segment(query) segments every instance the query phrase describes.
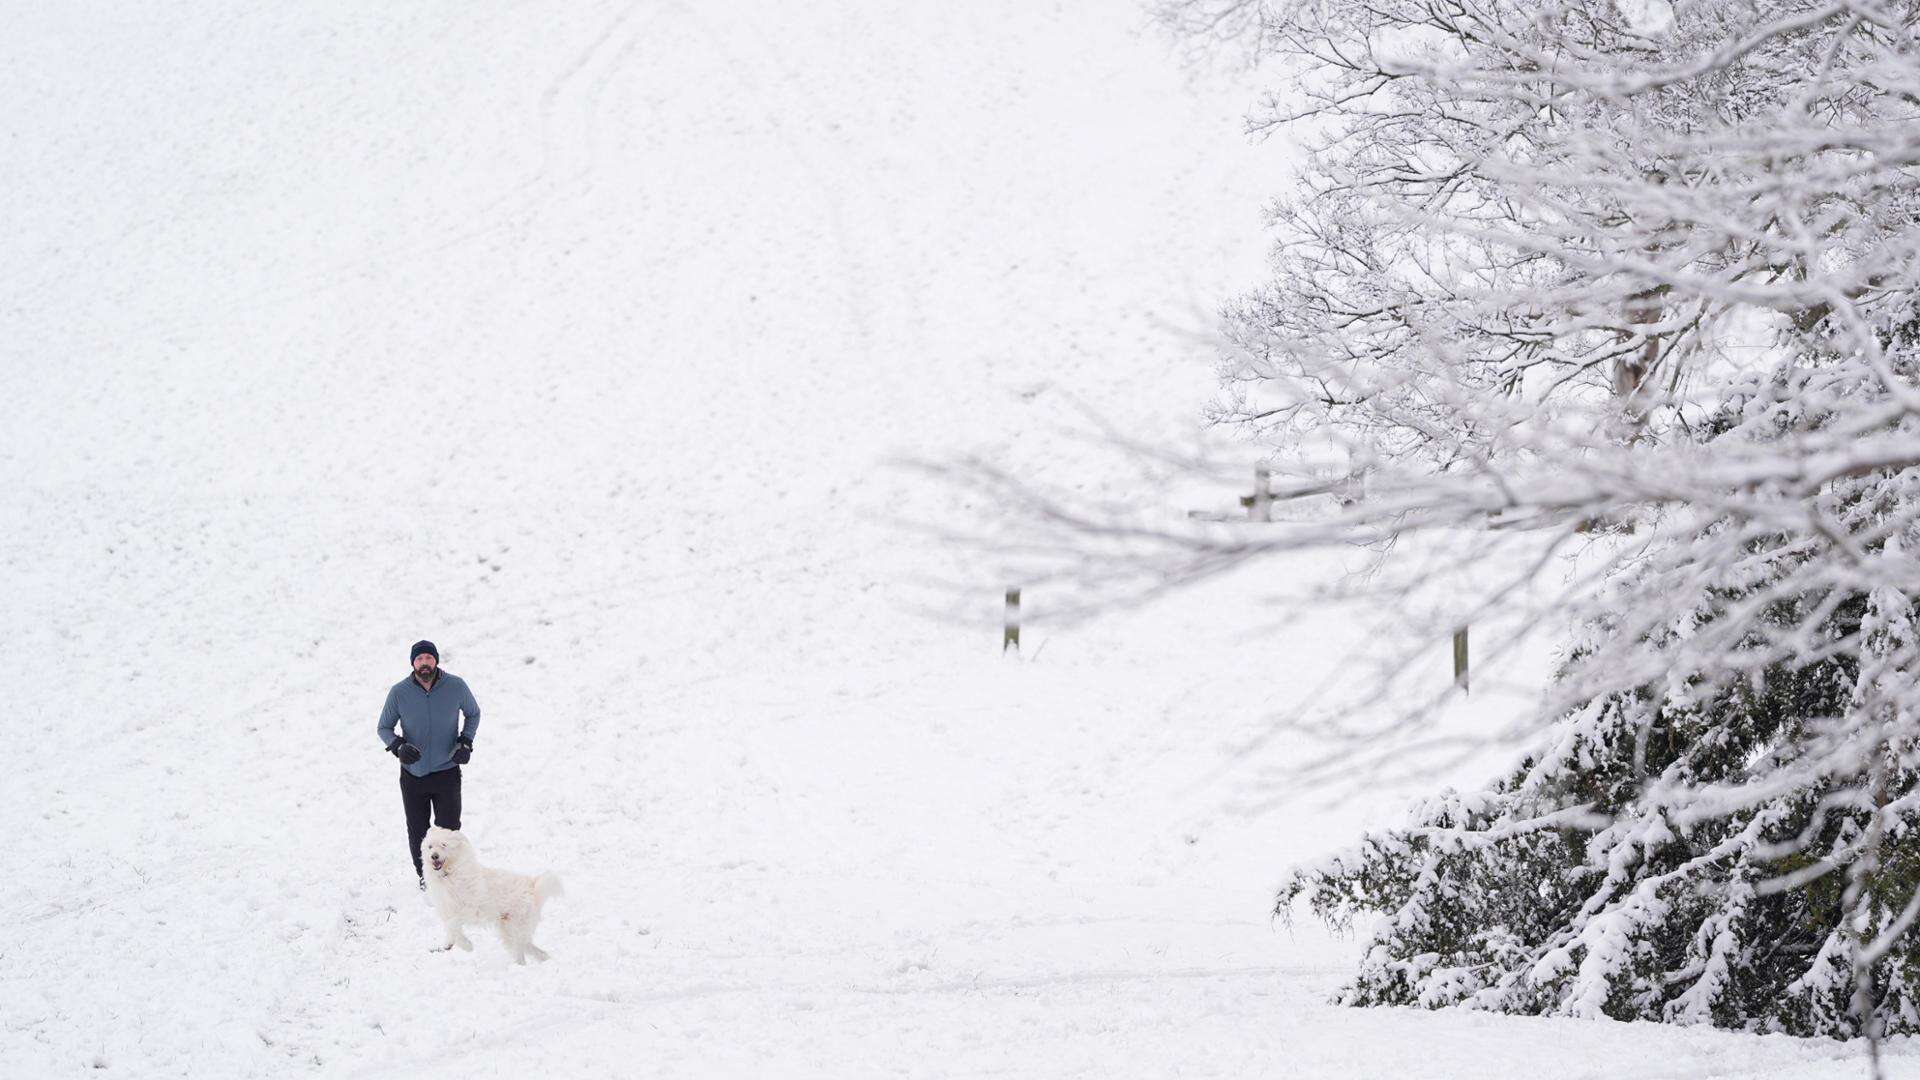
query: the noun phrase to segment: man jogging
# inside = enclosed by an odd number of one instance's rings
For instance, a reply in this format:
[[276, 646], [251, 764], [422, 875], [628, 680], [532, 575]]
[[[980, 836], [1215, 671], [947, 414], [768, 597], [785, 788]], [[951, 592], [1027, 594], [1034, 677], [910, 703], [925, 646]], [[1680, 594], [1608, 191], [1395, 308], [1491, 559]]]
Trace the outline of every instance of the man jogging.
[[379, 719], [378, 734], [383, 744], [402, 764], [400, 783], [413, 863], [422, 891], [425, 887], [420, 847], [432, 812], [433, 824], [457, 831], [460, 827], [461, 793], [461, 766], [469, 761], [481, 711], [463, 679], [439, 669], [439, 653], [432, 641], [421, 640], [411, 648], [412, 674], [390, 688]]

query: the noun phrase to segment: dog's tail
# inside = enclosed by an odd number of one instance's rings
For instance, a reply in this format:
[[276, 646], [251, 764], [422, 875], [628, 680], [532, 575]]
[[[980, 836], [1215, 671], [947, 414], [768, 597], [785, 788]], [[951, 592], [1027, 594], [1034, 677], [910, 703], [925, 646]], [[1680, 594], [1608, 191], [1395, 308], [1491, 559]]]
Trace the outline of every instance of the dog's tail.
[[563, 887], [558, 876], [550, 871], [539, 875], [534, 881], [534, 889], [537, 900], [542, 904], [554, 897], [564, 895]]

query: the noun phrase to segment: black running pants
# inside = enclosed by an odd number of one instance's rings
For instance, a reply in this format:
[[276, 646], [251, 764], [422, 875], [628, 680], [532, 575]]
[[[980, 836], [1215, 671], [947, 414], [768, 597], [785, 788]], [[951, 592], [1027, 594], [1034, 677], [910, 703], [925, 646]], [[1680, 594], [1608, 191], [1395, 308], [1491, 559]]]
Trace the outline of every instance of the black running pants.
[[461, 795], [461, 770], [458, 765], [417, 778], [402, 767], [400, 781], [412, 859], [417, 875], [423, 875], [421, 844], [429, 826], [429, 809], [432, 816], [431, 824], [454, 830], [460, 829]]

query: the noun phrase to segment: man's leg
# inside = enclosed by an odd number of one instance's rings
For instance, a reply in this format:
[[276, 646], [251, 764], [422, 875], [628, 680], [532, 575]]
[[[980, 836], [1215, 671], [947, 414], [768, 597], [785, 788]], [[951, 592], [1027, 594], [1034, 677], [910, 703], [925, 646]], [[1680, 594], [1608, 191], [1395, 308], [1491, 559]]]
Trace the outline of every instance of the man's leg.
[[439, 827], [454, 830], [460, 830], [461, 802], [461, 770], [458, 765], [432, 775], [435, 783], [432, 801], [434, 824]]
[[401, 774], [401, 787], [412, 860], [417, 876], [423, 876], [423, 865], [421, 853], [421, 844], [428, 828], [430, 798], [424, 778], [416, 778], [402, 767]]

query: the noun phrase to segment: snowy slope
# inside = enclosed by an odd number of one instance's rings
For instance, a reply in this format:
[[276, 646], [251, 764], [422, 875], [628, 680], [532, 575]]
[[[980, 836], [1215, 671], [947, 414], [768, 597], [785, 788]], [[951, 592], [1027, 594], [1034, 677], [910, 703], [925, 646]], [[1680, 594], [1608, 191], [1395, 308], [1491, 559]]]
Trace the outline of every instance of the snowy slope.
[[[1207, 392], [1206, 312], [1259, 267], [1259, 208], [1283, 175], [1284, 151], [1239, 137], [1247, 84], [1183, 73], [1125, 2], [267, 5], [197, 1], [187, 6], [42, 5], [16, 12], [0, 46], [7, 254], [0, 317], [1, 812], [11, 827], [0, 884], [0, 1071], [9, 1076], [491, 1075], [1548, 1076], [1857, 1076], [1846, 1047], [1668, 1029], [1328, 1008], [1354, 944], [1268, 920], [1269, 888], [1288, 861], [1336, 844], [1399, 797], [1380, 790], [1253, 815], [1243, 746], [1367, 636], [1324, 618], [1265, 635], [1246, 580], [1091, 624], [1030, 631], [1026, 662], [1001, 659], [993, 626], [923, 617], [927, 578], [967, 580], [968, 564], [894, 520], [961, 521], [977, 510], [891, 461], [985, 450], [1047, 481], [1125, 490], [1103, 451], [1058, 437], [1083, 402], [1135, 435], [1183, 432]], [[373, 737], [375, 709], [421, 635], [473, 684], [486, 716], [466, 787], [466, 829], [490, 864], [560, 871], [569, 885], [539, 937], [556, 961], [515, 970], [492, 943], [444, 956], [408, 872], [393, 766]], [[977, 580], [980, 616], [993, 617], [1004, 582]]]

